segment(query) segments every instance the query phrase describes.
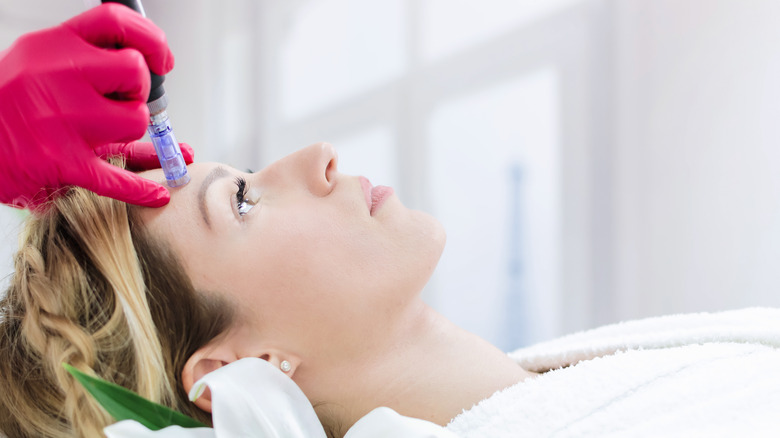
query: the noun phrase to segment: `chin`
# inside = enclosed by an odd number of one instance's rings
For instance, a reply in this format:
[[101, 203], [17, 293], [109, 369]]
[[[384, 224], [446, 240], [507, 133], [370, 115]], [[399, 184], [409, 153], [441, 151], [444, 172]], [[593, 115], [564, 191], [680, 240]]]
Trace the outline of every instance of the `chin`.
[[439, 221], [434, 218], [432, 218], [434, 225], [431, 230], [429, 239], [432, 243], [432, 246], [436, 249], [436, 253], [435, 262], [437, 264], [443, 252], [443, 250], [446, 244], [446, 232], [443, 225]]
[[427, 277], [422, 286], [424, 286], [432, 274], [440, 259], [446, 243], [446, 233], [443, 225], [435, 218], [427, 213], [417, 211], [421, 225], [420, 230], [418, 251], [420, 255], [418, 258], [424, 266], [428, 267]]
[[395, 229], [395, 245], [400, 245], [401, 252], [394, 255], [400, 263], [396, 266], [400, 268], [398, 274], [402, 277], [407, 278], [406, 287], [419, 293], [429, 280], [438, 263], [443, 251], [446, 241], [446, 233], [442, 224], [430, 214], [417, 210], [407, 209], [404, 214], [397, 216], [398, 220], [393, 225]]

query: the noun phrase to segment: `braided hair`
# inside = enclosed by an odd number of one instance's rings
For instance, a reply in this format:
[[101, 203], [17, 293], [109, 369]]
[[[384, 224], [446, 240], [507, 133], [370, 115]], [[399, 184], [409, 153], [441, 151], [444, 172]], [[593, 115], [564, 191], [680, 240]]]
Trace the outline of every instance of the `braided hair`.
[[128, 388], [153, 401], [164, 404], [209, 424], [210, 416], [189, 402], [181, 383], [181, 371], [190, 355], [229, 328], [233, 315], [232, 307], [215, 294], [196, 291], [181, 264], [171, 250], [148, 236], [133, 207], [79, 188], [71, 188], [67, 194], [53, 201], [48, 210], [27, 219], [14, 260], [15, 269], [10, 286], [0, 301], [0, 432], [10, 437], [102, 437], [102, 428], [114, 421], [62, 367], [62, 362]]

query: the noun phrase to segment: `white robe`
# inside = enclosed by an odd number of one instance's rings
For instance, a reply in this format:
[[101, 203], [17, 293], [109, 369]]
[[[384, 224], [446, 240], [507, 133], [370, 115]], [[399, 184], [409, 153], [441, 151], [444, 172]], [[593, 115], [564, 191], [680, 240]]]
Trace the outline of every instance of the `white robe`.
[[446, 429], [464, 438], [491, 437], [687, 437], [780, 436], [780, 309], [746, 309], [721, 313], [676, 315], [621, 323], [571, 335], [513, 352], [509, 355], [526, 369], [544, 373], [497, 393], [453, 419]]

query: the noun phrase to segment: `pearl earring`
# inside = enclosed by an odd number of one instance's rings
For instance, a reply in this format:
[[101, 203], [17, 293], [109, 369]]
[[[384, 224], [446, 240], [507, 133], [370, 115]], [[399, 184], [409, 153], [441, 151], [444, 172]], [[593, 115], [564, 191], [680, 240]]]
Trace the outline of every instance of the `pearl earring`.
[[283, 360], [280, 365], [281, 370], [286, 373], [290, 371], [291, 369], [291, 364], [289, 361], [285, 360]]

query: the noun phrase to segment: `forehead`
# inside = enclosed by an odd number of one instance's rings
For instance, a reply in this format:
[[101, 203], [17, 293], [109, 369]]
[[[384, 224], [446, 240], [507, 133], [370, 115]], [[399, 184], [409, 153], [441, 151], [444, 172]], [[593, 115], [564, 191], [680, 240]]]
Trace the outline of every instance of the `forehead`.
[[[189, 183], [183, 186], [175, 188], [167, 187], [171, 195], [170, 203], [160, 208], [150, 208], [140, 207], [139, 216], [144, 224], [153, 235], [166, 240], [178, 251], [177, 242], [194, 239], [203, 232], [205, 227], [200, 216], [198, 204], [198, 193], [207, 174], [216, 167], [228, 167], [217, 163], [198, 163], [187, 166], [191, 179]], [[159, 183], [164, 183], [165, 179], [162, 170], [154, 169], [138, 173], [143, 177]]]

